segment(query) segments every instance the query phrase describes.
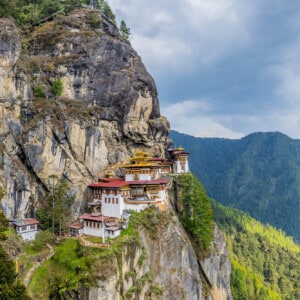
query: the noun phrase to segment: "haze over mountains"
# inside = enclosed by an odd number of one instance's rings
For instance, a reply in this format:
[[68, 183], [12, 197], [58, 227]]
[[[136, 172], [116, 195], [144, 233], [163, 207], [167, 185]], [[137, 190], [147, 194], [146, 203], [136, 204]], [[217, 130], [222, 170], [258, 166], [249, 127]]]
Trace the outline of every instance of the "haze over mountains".
[[243, 210], [264, 223], [268, 223], [284, 231], [294, 238], [296, 242], [300, 243], [300, 140], [296, 140], [278, 132], [254, 133], [238, 140], [234, 140], [218, 138], [197, 138], [171, 130], [170, 136], [173, 141], [174, 145], [183, 145], [190, 154], [190, 169], [200, 180], [206, 188], [208, 195], [222, 204]]

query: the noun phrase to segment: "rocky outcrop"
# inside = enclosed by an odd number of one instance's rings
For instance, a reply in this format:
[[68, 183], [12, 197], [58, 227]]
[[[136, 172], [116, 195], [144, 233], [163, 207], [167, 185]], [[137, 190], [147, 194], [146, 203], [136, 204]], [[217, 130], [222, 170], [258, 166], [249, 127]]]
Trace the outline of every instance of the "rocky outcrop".
[[[169, 127], [168, 121], [160, 115], [159, 105], [155, 83], [146, 70], [140, 58], [127, 40], [121, 37], [116, 26], [108, 20], [99, 12], [87, 9], [74, 11], [67, 16], [59, 16], [50, 22], [42, 24], [29, 34], [23, 36], [13, 22], [7, 19], [0, 19], [0, 185], [4, 192], [2, 204], [8, 217], [20, 217], [33, 215], [40, 199], [49, 188], [49, 175], [66, 178], [71, 184], [72, 191], [77, 200], [73, 211], [79, 211], [86, 185], [108, 168], [131, 157], [138, 148], [159, 155], [164, 155], [165, 148], [169, 141], [168, 137]], [[62, 90], [55, 90], [55, 84], [59, 84]]]
[[232, 299], [230, 288], [230, 282], [231, 266], [225, 240], [223, 233], [222, 233], [215, 224], [213, 239], [209, 256], [201, 261], [200, 264], [204, 273], [210, 284], [211, 288], [210, 292], [213, 300], [228, 300]]
[[105, 279], [98, 282], [99, 287], [91, 290], [89, 294], [89, 300], [100, 300], [122, 299], [121, 296], [127, 299], [158, 299], [175, 300], [179, 299], [194, 300], [232, 300], [230, 289], [230, 272], [231, 268], [224, 238], [222, 234], [217, 227], [215, 228], [213, 245], [209, 257], [200, 261], [197, 256], [189, 239], [180, 223], [174, 213], [171, 211], [162, 213], [162, 219], [150, 229], [140, 228], [140, 233], [141, 241], [139, 245], [132, 243], [123, 248], [122, 257], [118, 265], [116, 260], [111, 266], [115, 271]]
[[[162, 157], [170, 142], [168, 137], [169, 123], [160, 113], [156, 87], [153, 80], [144, 67], [141, 60], [128, 41], [121, 37], [116, 26], [97, 11], [87, 9], [74, 11], [68, 15], [60, 16], [36, 28], [29, 34], [23, 35], [11, 20], [0, 18], [0, 187], [4, 194], [1, 203], [8, 217], [34, 216], [35, 212], [46, 192], [51, 190], [50, 175], [66, 178], [70, 184], [71, 192], [77, 200], [73, 208], [74, 215], [80, 211], [86, 200], [85, 187], [109, 168], [116, 168], [132, 156], [136, 150], [140, 149]], [[170, 207], [156, 223], [147, 228], [140, 226], [139, 241], [133, 236], [133, 241], [126, 244], [118, 255], [105, 264], [101, 263], [99, 270], [108, 272], [99, 276], [98, 287], [88, 291], [90, 300], [130, 298], [143, 299], [231, 299], [229, 284], [230, 267], [224, 241], [219, 232], [215, 231], [216, 240], [210, 257], [200, 263], [188, 237], [174, 213]]]

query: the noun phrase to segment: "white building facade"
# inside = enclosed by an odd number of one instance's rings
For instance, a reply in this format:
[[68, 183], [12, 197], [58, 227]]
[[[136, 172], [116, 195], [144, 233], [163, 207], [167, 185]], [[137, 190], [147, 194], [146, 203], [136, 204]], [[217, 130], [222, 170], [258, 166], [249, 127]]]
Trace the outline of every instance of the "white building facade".
[[12, 223], [13, 224], [16, 231], [22, 238], [25, 241], [31, 241], [35, 240], [35, 237], [38, 231], [38, 226], [39, 222], [35, 219], [20, 219], [16, 220], [13, 220]]

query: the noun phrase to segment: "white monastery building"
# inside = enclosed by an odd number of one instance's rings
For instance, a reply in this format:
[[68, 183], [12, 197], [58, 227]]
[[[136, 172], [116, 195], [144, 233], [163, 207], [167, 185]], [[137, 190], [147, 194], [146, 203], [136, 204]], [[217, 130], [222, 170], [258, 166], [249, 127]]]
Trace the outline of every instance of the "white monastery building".
[[188, 161], [188, 154], [183, 148], [169, 149], [171, 160], [160, 158], [153, 158], [148, 154], [141, 151], [137, 152], [136, 156], [131, 159], [129, 163], [122, 166], [124, 170], [125, 174], [124, 178], [113, 177], [111, 173], [105, 178], [100, 178], [98, 182], [92, 183], [88, 186], [92, 194], [92, 200], [89, 204], [92, 209], [92, 213], [86, 213], [80, 217], [84, 225], [83, 230], [83, 234], [101, 237], [115, 237], [119, 235], [121, 230], [120, 221], [126, 218], [127, 211], [135, 211], [139, 212], [152, 205], [159, 206], [168, 200], [167, 186], [170, 180], [166, 177], [171, 174], [177, 174], [189, 172]]

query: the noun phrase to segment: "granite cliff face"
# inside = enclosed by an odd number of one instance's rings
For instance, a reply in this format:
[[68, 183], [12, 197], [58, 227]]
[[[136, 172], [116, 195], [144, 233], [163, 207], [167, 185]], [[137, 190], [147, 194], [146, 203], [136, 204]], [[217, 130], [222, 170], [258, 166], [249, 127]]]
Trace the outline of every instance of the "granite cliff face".
[[[8, 216], [30, 216], [39, 200], [47, 189], [49, 175], [65, 176], [72, 185], [74, 194], [78, 200], [82, 200], [86, 184], [95, 179], [95, 174], [99, 174], [110, 166], [128, 159], [139, 148], [161, 155], [169, 141], [168, 137], [169, 127], [168, 121], [160, 115], [156, 85], [128, 41], [121, 37], [117, 28], [98, 12], [91, 10], [77, 10], [66, 16], [61, 16], [40, 26], [31, 33], [23, 36], [11, 20], [1, 18], [0, 25], [0, 129], [1, 133], [0, 146], [0, 185], [4, 191], [3, 206]], [[56, 82], [62, 85], [61, 96], [54, 88]], [[81, 205], [77, 200], [77, 210]]]
[[123, 298], [128, 299], [155, 299], [176, 300], [180, 299], [185, 300], [232, 300], [230, 289], [230, 274], [231, 268], [224, 238], [222, 234], [216, 226], [214, 233], [214, 242], [212, 246], [210, 255], [205, 259], [199, 260], [189, 239], [180, 223], [170, 207], [167, 212], [163, 212], [160, 219], [157, 223], [153, 222], [150, 232], [141, 226], [140, 231], [140, 242], [138, 245], [134, 243], [128, 245], [123, 248], [122, 256], [119, 262], [115, 261], [110, 267], [113, 271], [111, 275], [105, 278], [107, 279], [98, 281], [98, 288], [91, 289], [87, 299], [92, 300], [118, 300]]
[[[50, 188], [49, 175], [64, 177], [69, 181], [75, 198], [74, 213], [78, 213], [84, 205], [86, 185], [110, 168], [122, 163], [140, 149], [162, 156], [170, 143], [168, 122], [160, 113], [156, 87], [154, 82], [128, 41], [121, 37], [116, 26], [98, 12], [91, 10], [78, 10], [43, 24], [24, 36], [10, 19], [0, 19], [0, 185], [3, 196], [1, 203], [7, 217], [33, 217], [40, 200]], [[109, 267], [112, 272], [105, 280], [98, 280], [99, 287], [89, 291], [89, 300], [108, 299], [120, 299], [121, 294], [135, 294], [137, 282], [144, 282], [135, 299], [231, 299], [229, 284], [230, 266], [224, 240], [217, 230], [211, 256], [200, 263], [189, 239], [171, 208], [165, 214], [165, 222], [157, 229], [160, 239], [154, 239], [141, 227], [140, 244], [124, 248], [121, 260], [121, 271], [117, 261]], [[56, 83], [63, 89], [58, 92]], [[143, 256], [143, 264], [138, 263]], [[159, 296], [162, 289], [163, 295]]]

